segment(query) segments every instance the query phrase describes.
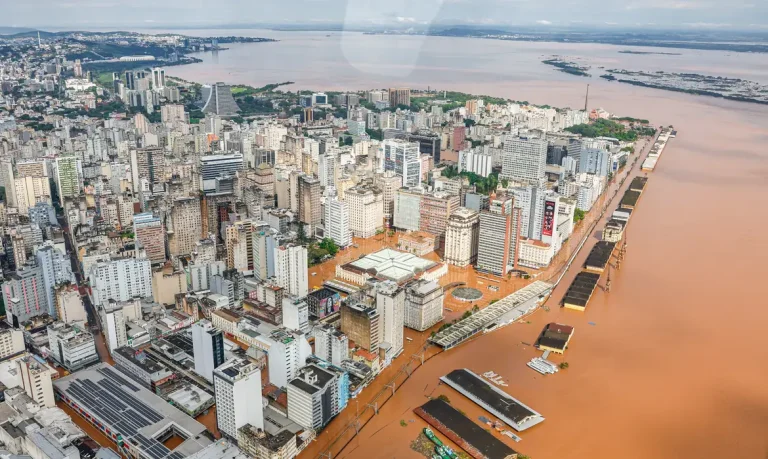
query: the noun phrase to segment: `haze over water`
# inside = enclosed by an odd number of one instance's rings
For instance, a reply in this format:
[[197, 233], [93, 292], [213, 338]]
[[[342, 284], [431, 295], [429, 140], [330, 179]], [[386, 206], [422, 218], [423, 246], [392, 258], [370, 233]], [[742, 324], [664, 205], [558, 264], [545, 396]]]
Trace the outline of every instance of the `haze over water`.
[[[419, 420], [401, 428], [399, 419], [417, 419], [411, 410], [426, 400], [426, 394], [444, 393], [474, 421], [484, 412], [453, 390], [436, 386], [439, 377], [456, 368], [467, 367], [478, 373], [494, 370], [510, 385], [503, 389], [543, 414], [547, 421], [521, 434], [523, 441], [510, 446], [534, 458], [765, 458], [768, 453], [768, 350], [765, 343], [768, 324], [768, 243], [764, 232], [768, 225], [768, 107], [644, 88], [566, 75], [540, 63], [541, 57], [554, 54], [584, 58], [578, 62], [617, 68], [690, 72], [733, 77], [768, 83], [768, 57], [764, 55], [664, 49], [630, 48], [635, 51], [680, 52], [681, 56], [618, 54], [625, 46], [510, 42], [432, 37], [371, 36], [358, 34], [286, 33], [263, 31], [181, 31], [191, 35], [249, 35], [279, 38], [279, 43], [229, 45], [230, 50], [199, 55], [204, 63], [166, 69], [170, 75], [200, 82], [220, 81], [258, 86], [291, 80], [297, 84], [284, 89], [351, 90], [404, 86], [464, 91], [558, 106], [583, 107], [586, 83], [591, 83], [589, 108], [601, 107], [618, 115], [645, 118], [656, 124], [674, 125], [680, 133], [667, 147], [628, 226], [628, 254], [608, 294], [598, 290], [585, 313], [551, 307], [551, 312], [538, 311], [527, 325], [515, 324], [437, 356], [417, 372], [343, 453], [343, 457], [418, 457], [407, 446], [424, 424]], [[544, 324], [555, 321], [577, 327], [566, 356], [570, 368], [546, 379], [526, 367], [525, 362], [539, 353], [520, 342], [532, 343]]]

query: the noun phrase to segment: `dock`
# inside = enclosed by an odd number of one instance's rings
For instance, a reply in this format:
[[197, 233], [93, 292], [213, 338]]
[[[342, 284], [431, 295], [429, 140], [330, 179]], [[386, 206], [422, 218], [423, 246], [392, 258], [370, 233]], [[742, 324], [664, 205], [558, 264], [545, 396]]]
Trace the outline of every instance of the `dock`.
[[576, 275], [576, 277], [567, 291], [563, 300], [563, 306], [567, 308], [584, 311], [595, 290], [601, 274], [583, 271]]

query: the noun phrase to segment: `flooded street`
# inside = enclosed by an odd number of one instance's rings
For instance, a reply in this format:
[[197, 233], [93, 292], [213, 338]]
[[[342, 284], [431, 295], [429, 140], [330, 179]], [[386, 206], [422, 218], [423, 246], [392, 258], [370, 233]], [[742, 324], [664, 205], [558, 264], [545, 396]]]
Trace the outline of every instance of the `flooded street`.
[[[614, 271], [611, 293], [598, 289], [585, 312], [565, 310], [557, 305], [575, 271], [568, 274], [548, 304], [550, 311], [538, 310], [527, 324], [514, 324], [436, 356], [416, 371], [337, 457], [388, 458], [421, 457], [408, 446], [426, 424], [411, 412], [429, 397], [444, 394], [474, 422], [487, 413], [453, 390], [438, 384], [438, 378], [454, 369], [467, 367], [477, 373], [495, 371], [509, 384], [504, 390], [542, 414], [547, 420], [522, 434], [519, 444], [493, 433], [517, 450], [533, 458], [613, 459], [722, 457], [764, 459], [768, 453], [768, 394], [764, 326], [768, 322], [766, 269], [768, 212], [764, 201], [768, 198], [768, 107], [669, 92], [565, 75], [540, 64], [542, 54], [584, 55], [609, 65], [620, 47], [580, 45], [503, 43], [478, 40], [450, 41], [457, 46], [444, 47], [444, 39], [427, 40], [414, 66], [398, 75], [376, 72], [383, 67], [402, 68], [395, 56], [411, 38], [361, 37], [360, 50], [375, 49], [379, 63], [337, 65], [341, 58], [353, 55], [344, 45], [301, 37], [250, 49], [272, 55], [274, 61], [242, 60], [242, 54], [221, 52], [216, 61], [169, 69], [169, 74], [197, 81], [220, 81], [258, 85], [289, 79], [298, 83], [286, 89], [360, 89], [405, 85], [464, 91], [558, 106], [583, 107], [586, 83], [591, 84], [589, 107], [675, 126], [680, 134], [670, 142], [650, 180], [628, 227], [628, 252], [620, 271]], [[626, 67], [682, 71], [694, 67], [697, 72], [767, 81], [768, 61], [763, 56], [682, 50], [684, 58], [655, 57], [653, 64], [644, 65], [643, 57], [622, 55], [620, 59], [633, 59]], [[573, 325], [576, 330], [564, 357], [550, 357], [554, 362], [567, 361], [571, 367], [555, 375], [541, 376], [524, 365], [538, 353], [529, 346], [549, 321]], [[340, 414], [301, 457], [317, 457], [330, 436], [387, 383], [398, 370], [398, 360]], [[407, 344], [404, 357], [419, 349], [417, 338]], [[482, 305], [496, 297], [482, 286]], [[498, 297], [520, 286], [503, 286]], [[321, 280], [320, 275], [309, 278], [312, 286]], [[446, 278], [460, 275], [453, 269]]]

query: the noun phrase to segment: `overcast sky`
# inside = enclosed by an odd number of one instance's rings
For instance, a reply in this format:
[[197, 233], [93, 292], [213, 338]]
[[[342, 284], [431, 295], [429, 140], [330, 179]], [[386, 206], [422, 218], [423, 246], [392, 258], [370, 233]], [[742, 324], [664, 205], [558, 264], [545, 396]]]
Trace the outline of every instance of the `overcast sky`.
[[0, 26], [74, 28], [125, 26], [197, 26], [230, 24], [299, 23], [343, 23], [352, 27], [375, 24], [387, 25], [456, 24], [519, 25], [557, 28], [591, 25], [745, 29], [768, 31], [768, 0], [375, 0], [84, 0], [0, 0]]

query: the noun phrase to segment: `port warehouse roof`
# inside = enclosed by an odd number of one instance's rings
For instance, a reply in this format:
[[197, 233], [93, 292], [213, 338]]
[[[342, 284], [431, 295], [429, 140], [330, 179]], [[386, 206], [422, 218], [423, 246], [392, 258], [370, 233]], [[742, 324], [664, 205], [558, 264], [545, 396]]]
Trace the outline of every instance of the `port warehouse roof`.
[[573, 281], [566, 293], [563, 300], [563, 304], [574, 306], [581, 308], [585, 308], [593, 293], [601, 274], [588, 272], [580, 272]]
[[630, 182], [629, 190], [636, 191], [642, 193], [647, 183], [647, 177], [638, 176], [633, 179], [631, 183]]
[[415, 408], [414, 412], [438, 430], [463, 448], [467, 446], [460, 443], [462, 441], [489, 459], [517, 458], [517, 452], [496, 438], [482, 427], [473, 422], [447, 403], [439, 399], [432, 399], [420, 407]]
[[636, 205], [639, 199], [641, 192], [628, 189], [624, 194], [619, 204], [620, 207], [624, 207], [633, 209]]
[[512, 315], [511, 321], [522, 316], [535, 306], [537, 302], [552, 290], [552, 284], [541, 281], [536, 281], [531, 284], [490, 305], [483, 309], [439, 332], [434, 336], [430, 338], [431, 342], [447, 349], [457, 345], [477, 333], [490, 324], [506, 315]]
[[574, 331], [573, 327], [566, 325], [554, 323], [549, 323], [543, 330], [537, 341], [537, 346], [542, 346], [554, 349], [565, 350]]
[[[213, 442], [202, 434], [206, 427], [196, 421], [148, 390], [131, 382], [117, 370], [104, 363], [100, 363], [94, 366], [55, 381], [53, 386], [61, 398], [97, 427], [101, 424], [106, 435], [116, 441], [117, 435], [121, 435], [125, 443], [134, 451], [138, 450], [141, 459], [181, 459], [193, 454]], [[172, 429], [187, 438], [172, 452], [156, 438]]]
[[523, 431], [544, 421], [544, 417], [540, 414], [484, 380], [474, 373], [467, 369], [457, 369], [439, 379], [518, 431]]
[[615, 242], [605, 241], [599, 241], [591, 250], [586, 260], [585, 264], [585, 268], [602, 272], [605, 268], [615, 248], [616, 244]]

